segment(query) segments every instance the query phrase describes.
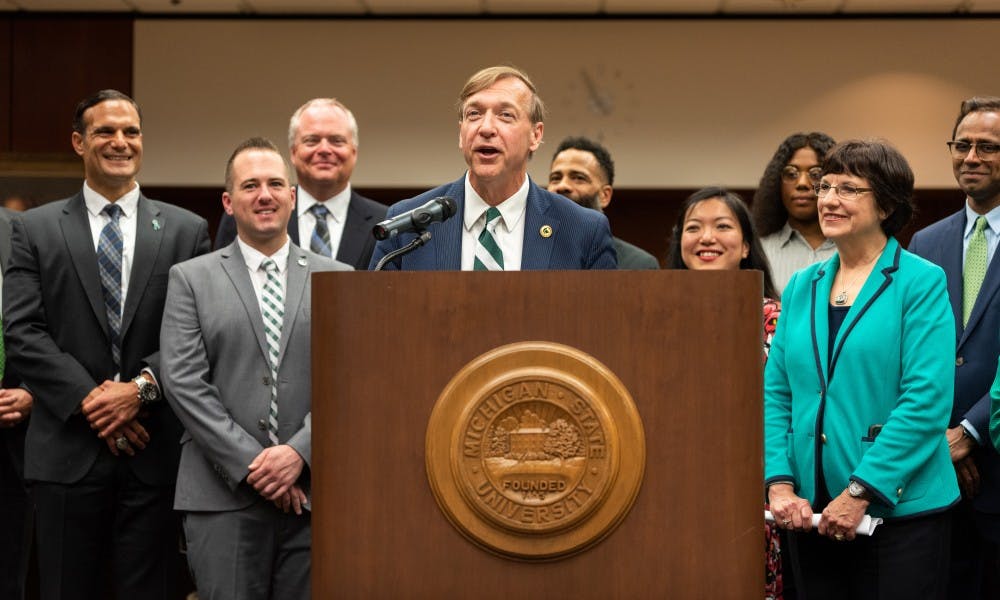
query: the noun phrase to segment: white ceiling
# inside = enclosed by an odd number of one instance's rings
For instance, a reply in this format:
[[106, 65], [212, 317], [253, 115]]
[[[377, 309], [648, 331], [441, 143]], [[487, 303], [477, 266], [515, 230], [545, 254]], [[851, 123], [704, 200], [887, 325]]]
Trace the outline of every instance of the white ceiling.
[[365, 15], [382, 16], [405, 15], [529, 15], [534, 14], [601, 15], [657, 14], [672, 15], [706, 15], [753, 14], [769, 16], [810, 16], [832, 14], [991, 14], [1000, 13], [1000, 0], [0, 0], [0, 11], [55, 12], [107, 12], [188, 16], [207, 15]]

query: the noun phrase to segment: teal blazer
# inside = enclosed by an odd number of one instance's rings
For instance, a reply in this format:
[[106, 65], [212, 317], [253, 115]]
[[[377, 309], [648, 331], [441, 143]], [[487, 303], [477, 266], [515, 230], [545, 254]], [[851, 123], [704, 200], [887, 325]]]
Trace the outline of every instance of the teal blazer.
[[957, 502], [960, 495], [945, 436], [953, 398], [955, 343], [955, 325], [948, 298], [943, 269], [902, 249], [891, 237], [847, 314], [829, 353], [829, 294], [839, 266], [839, 255], [795, 273], [783, 293], [781, 315], [765, 371], [764, 429], [766, 483], [793, 481], [797, 494], [815, 504], [817, 475], [816, 457], [821, 454], [823, 472], [830, 497], [836, 498], [852, 479], [864, 485], [876, 496], [867, 512], [876, 517], [895, 518], [940, 511]]

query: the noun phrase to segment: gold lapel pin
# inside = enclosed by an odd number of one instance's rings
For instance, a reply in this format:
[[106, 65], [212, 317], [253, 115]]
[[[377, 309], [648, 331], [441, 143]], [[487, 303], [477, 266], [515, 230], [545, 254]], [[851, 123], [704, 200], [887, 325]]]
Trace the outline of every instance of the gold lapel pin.
[[548, 238], [552, 236], [553, 232], [551, 226], [547, 225], [543, 225], [539, 231], [540, 236], [544, 238]]

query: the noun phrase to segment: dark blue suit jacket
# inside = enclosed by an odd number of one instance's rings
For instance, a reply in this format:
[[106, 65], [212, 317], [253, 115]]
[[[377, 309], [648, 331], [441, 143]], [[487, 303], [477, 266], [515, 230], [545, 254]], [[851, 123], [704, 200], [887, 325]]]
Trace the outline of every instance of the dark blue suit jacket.
[[973, 499], [973, 506], [980, 511], [994, 513], [1000, 512], [1000, 457], [990, 441], [989, 425], [990, 415], [990, 388], [997, 371], [997, 362], [1000, 351], [1000, 253], [996, 252], [986, 272], [986, 277], [966, 327], [962, 327], [963, 261], [963, 236], [966, 223], [965, 207], [960, 211], [917, 232], [911, 240], [909, 250], [941, 266], [946, 273], [948, 292], [956, 325], [957, 348], [956, 352], [954, 402], [949, 427], [955, 427], [965, 418], [975, 427], [983, 444], [978, 460], [981, 477], [980, 494]]
[[[581, 207], [565, 197], [553, 194], [539, 187], [529, 180], [529, 187], [525, 217], [521, 270], [616, 269], [617, 261], [608, 222], [605, 216], [599, 212]], [[394, 204], [388, 211], [389, 218], [413, 209], [436, 197], [447, 196], [455, 200], [457, 205], [457, 213], [445, 222], [432, 224], [428, 229], [433, 237], [426, 245], [386, 265], [384, 270], [460, 270], [464, 204], [465, 176], [456, 181]], [[369, 268], [373, 268], [384, 255], [410, 242], [416, 234], [406, 233], [377, 243]], [[544, 226], [551, 227], [552, 234], [546, 238], [541, 232]]]

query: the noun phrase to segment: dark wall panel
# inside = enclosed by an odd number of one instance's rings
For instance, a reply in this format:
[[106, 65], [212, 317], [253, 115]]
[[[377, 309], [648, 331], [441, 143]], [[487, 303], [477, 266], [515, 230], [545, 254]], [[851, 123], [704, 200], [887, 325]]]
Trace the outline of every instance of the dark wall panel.
[[84, 97], [99, 89], [114, 88], [132, 95], [133, 21], [131, 17], [61, 17], [12, 17], [12, 96], [10, 110], [10, 150], [19, 153], [50, 154], [71, 153], [70, 126], [75, 105]]
[[11, 139], [11, 117], [10, 113], [11, 99], [11, 67], [12, 21], [10, 17], [0, 17], [0, 153], [10, 151]]

